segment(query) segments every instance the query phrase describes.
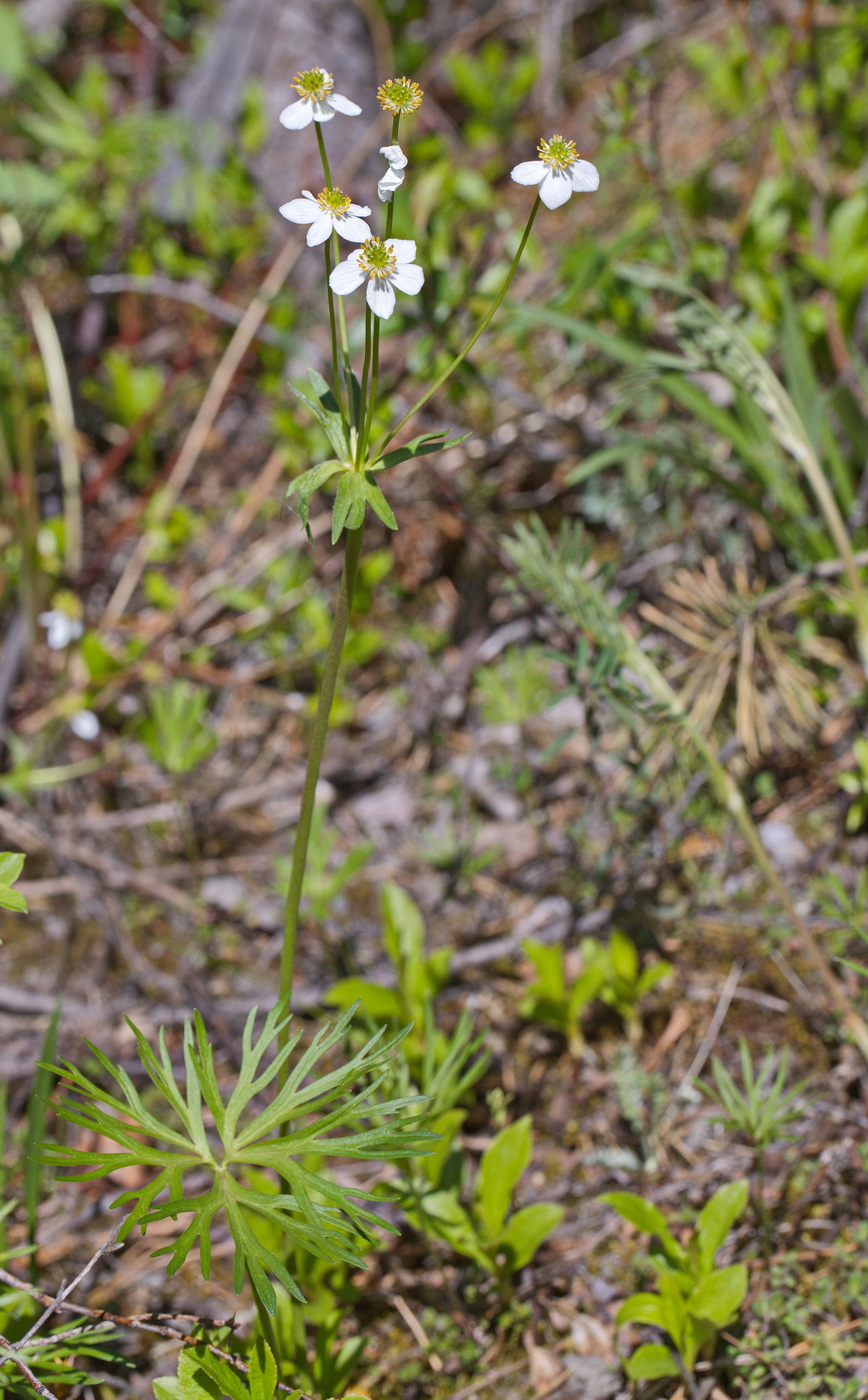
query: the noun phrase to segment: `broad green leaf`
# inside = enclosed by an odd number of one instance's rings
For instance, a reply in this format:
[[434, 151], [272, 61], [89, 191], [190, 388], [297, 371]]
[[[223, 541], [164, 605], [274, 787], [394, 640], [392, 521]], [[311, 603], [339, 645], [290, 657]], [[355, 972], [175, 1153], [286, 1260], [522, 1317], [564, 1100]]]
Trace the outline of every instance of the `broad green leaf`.
[[371, 470], [376, 471], [390, 468], [404, 461], [438, 452], [460, 444], [469, 437], [469, 433], [456, 437], [451, 437], [446, 433], [423, 433], [402, 446], [386, 453], [372, 463]]
[[631, 1296], [622, 1304], [615, 1317], [615, 1325], [619, 1327], [629, 1322], [638, 1322], [657, 1326], [667, 1331], [662, 1302], [660, 1295], [641, 1291]]
[[0, 852], [0, 883], [11, 886], [21, 875], [26, 857], [21, 853]]
[[365, 497], [380, 520], [391, 530], [397, 530], [398, 526], [395, 516], [384, 495], [370, 473], [366, 473], [363, 478], [364, 482]]
[[[217, 1356], [206, 1347], [196, 1349], [195, 1357], [200, 1373], [204, 1372], [216, 1386], [218, 1394], [228, 1396], [232, 1400], [250, 1400], [251, 1393], [245, 1375], [222, 1358]], [[272, 1400], [273, 1388], [267, 1399]]]
[[482, 1239], [495, 1242], [500, 1237], [514, 1190], [531, 1159], [532, 1151], [531, 1117], [526, 1115], [498, 1133], [482, 1157], [475, 1187], [475, 1213], [479, 1222]]
[[681, 1371], [673, 1354], [664, 1345], [646, 1344], [639, 1347], [625, 1364], [625, 1371], [631, 1380], [647, 1380], [668, 1377], [681, 1377]]
[[493, 1263], [477, 1233], [470, 1218], [452, 1191], [439, 1191], [422, 1197], [421, 1210], [433, 1231], [456, 1251], [474, 1260], [480, 1267], [489, 1272], [495, 1272]]
[[744, 1299], [747, 1289], [747, 1270], [745, 1264], [738, 1264], [715, 1270], [699, 1283], [686, 1300], [686, 1305], [690, 1313], [713, 1323], [719, 1328], [728, 1325], [736, 1315]]
[[191, 1348], [187, 1348], [179, 1355], [177, 1376], [171, 1379], [159, 1378], [153, 1381], [154, 1390], [157, 1400], [222, 1400], [223, 1394], [219, 1386], [201, 1367], [197, 1356]]
[[16, 890], [4, 885], [0, 884], [0, 907], [13, 912], [17, 912], [28, 913], [28, 906], [23, 896]]
[[354, 1004], [360, 1004], [364, 1011], [379, 1023], [403, 1019], [403, 1006], [398, 993], [393, 990], [359, 978], [347, 978], [337, 982], [325, 993], [323, 1000], [327, 1005], [331, 1005], [343, 1010]]
[[748, 1201], [749, 1185], [746, 1178], [723, 1186], [709, 1199], [698, 1217], [696, 1238], [702, 1271], [706, 1272], [713, 1267], [715, 1254], [725, 1241], [733, 1224], [743, 1213]]
[[339, 482], [333, 508], [332, 543], [336, 543], [344, 528], [357, 529], [363, 524], [365, 512], [365, 481], [362, 475], [353, 472], [343, 474]]
[[616, 930], [612, 934], [609, 944], [609, 952], [614, 973], [628, 983], [633, 983], [637, 977], [639, 964], [637, 951], [634, 942], [621, 932]]
[[422, 913], [409, 894], [395, 882], [387, 881], [383, 887], [381, 898], [383, 921], [383, 944], [388, 957], [400, 975], [403, 967], [409, 962], [421, 960], [424, 955], [425, 927]]
[[537, 981], [530, 987], [530, 993], [557, 1003], [563, 1001], [565, 997], [564, 956], [562, 947], [554, 944], [546, 944], [536, 940], [528, 939], [523, 941], [522, 948], [537, 973]]
[[685, 1304], [683, 1291], [677, 1274], [671, 1273], [662, 1273], [659, 1278], [659, 1282], [663, 1325], [675, 1344], [678, 1351], [683, 1355], [685, 1337], [689, 1321], [689, 1314]]
[[497, 1244], [497, 1251], [505, 1250], [513, 1271], [521, 1270], [532, 1258], [545, 1240], [562, 1220], [565, 1208], [553, 1203], [536, 1203], [520, 1209], [511, 1216]]
[[684, 1266], [687, 1258], [686, 1251], [672, 1236], [664, 1217], [657, 1207], [632, 1193], [624, 1192], [605, 1193], [600, 1198], [611, 1206], [625, 1219], [643, 1231], [657, 1237], [663, 1246], [668, 1257], [678, 1266]]

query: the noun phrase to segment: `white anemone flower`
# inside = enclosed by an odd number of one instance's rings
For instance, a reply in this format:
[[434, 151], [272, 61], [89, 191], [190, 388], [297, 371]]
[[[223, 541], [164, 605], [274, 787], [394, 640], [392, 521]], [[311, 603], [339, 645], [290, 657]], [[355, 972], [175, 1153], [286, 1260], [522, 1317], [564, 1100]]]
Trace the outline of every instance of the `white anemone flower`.
[[326, 188], [315, 196], [308, 190], [303, 190], [303, 197], [292, 200], [280, 207], [278, 212], [291, 222], [310, 225], [306, 235], [307, 245], [311, 247], [324, 243], [334, 231], [350, 242], [361, 243], [371, 237], [371, 228], [360, 216], [371, 214], [369, 206], [360, 206], [352, 203], [349, 197], [338, 188]]
[[523, 162], [512, 169], [511, 176], [514, 181], [522, 185], [538, 185], [540, 199], [550, 209], [556, 209], [568, 201], [573, 192], [593, 192], [599, 187], [599, 173], [593, 164], [580, 158], [574, 142], [559, 135], [553, 135], [550, 140], [541, 140], [538, 146], [539, 160]]
[[283, 109], [278, 120], [288, 129], [299, 130], [309, 125], [311, 121], [324, 122], [330, 121], [338, 113], [350, 116], [360, 115], [362, 108], [340, 94], [333, 92], [333, 76], [320, 67], [297, 73], [292, 84], [300, 99]]
[[390, 202], [394, 192], [400, 187], [405, 177], [405, 169], [408, 163], [407, 157], [403, 152], [399, 144], [381, 147], [379, 153], [386, 158], [389, 168], [379, 181], [377, 191], [379, 199], [383, 202]]
[[418, 294], [424, 282], [424, 271], [414, 263], [416, 243], [412, 240], [390, 238], [384, 241], [377, 237], [372, 237], [333, 270], [329, 279], [332, 290], [341, 296], [356, 290], [367, 280], [366, 298], [369, 307], [380, 318], [388, 318], [395, 309], [395, 289], [410, 295]]
[[95, 740], [100, 732], [100, 721], [94, 712], [88, 709], [83, 709], [69, 719], [69, 725], [75, 735], [82, 740], [91, 741]]
[[64, 650], [70, 643], [79, 639], [83, 634], [84, 628], [80, 619], [59, 608], [55, 608], [39, 614], [38, 620], [47, 630], [47, 644], [51, 650]]

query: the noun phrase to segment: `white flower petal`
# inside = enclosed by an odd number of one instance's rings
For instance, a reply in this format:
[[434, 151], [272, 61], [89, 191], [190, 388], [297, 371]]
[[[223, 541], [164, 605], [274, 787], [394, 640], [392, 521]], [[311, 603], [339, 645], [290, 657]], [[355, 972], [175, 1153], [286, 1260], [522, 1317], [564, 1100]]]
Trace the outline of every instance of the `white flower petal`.
[[333, 227], [333, 221], [330, 215], [321, 213], [319, 218], [311, 225], [306, 236], [306, 242], [309, 247], [319, 246], [329, 238]]
[[569, 176], [573, 190], [580, 192], [591, 192], [598, 189], [600, 181], [599, 173], [594, 165], [587, 161], [580, 159], [574, 162], [567, 172]]
[[292, 130], [299, 130], [309, 125], [313, 118], [312, 106], [308, 99], [301, 99], [283, 109], [279, 116], [279, 121], [285, 127]]
[[321, 215], [321, 210], [317, 204], [304, 198], [296, 198], [279, 207], [280, 214], [291, 222], [302, 224], [314, 223]]
[[329, 284], [333, 291], [340, 295], [345, 295], [357, 289], [365, 280], [365, 274], [361, 271], [351, 255], [349, 259], [339, 264], [332, 272], [329, 279]]
[[394, 145], [381, 147], [380, 152], [386, 159], [392, 169], [398, 170], [406, 167], [408, 163], [408, 159], [399, 144]]
[[352, 116], [361, 114], [361, 107], [340, 94], [332, 92], [324, 101], [338, 112], [345, 115]]
[[417, 295], [424, 283], [424, 273], [422, 268], [416, 264], [408, 264], [399, 267], [392, 275], [390, 279], [393, 286], [405, 294]]
[[390, 317], [395, 307], [395, 294], [388, 279], [382, 280], [372, 277], [368, 281], [366, 297], [368, 305], [377, 316], [384, 319]]
[[359, 206], [354, 204], [350, 204], [346, 212], [351, 215], [360, 216], [366, 216], [371, 214], [371, 208], [367, 206]]
[[324, 123], [332, 120], [337, 113], [330, 104], [330, 99], [314, 99], [312, 102], [312, 117], [316, 122]]
[[565, 204], [571, 196], [573, 189], [569, 176], [563, 172], [554, 172], [547, 169], [545, 175], [540, 183], [539, 192], [541, 200], [549, 209], [553, 210]]
[[403, 172], [397, 171], [390, 169], [380, 180], [377, 188], [378, 198], [383, 202], [390, 202], [393, 194], [400, 186], [403, 182], [404, 177]]
[[70, 727], [75, 735], [81, 739], [91, 741], [98, 737], [100, 730], [100, 721], [93, 711], [85, 709], [72, 716], [69, 721]]
[[387, 239], [387, 246], [394, 255], [399, 265], [415, 261], [416, 251], [416, 244], [414, 240], [402, 239]]
[[347, 214], [337, 217], [334, 221], [335, 231], [342, 237], [350, 242], [361, 243], [372, 237], [372, 232], [368, 224], [359, 218]]
[[512, 180], [522, 185], [528, 185], [539, 184], [548, 171], [548, 167], [541, 161], [521, 162], [511, 170], [511, 176]]

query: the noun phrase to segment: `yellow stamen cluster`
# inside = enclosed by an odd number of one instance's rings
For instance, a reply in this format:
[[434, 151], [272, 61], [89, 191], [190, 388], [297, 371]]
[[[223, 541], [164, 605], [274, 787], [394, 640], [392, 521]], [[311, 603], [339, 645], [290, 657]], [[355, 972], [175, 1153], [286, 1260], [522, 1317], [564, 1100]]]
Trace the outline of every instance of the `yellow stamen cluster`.
[[321, 100], [328, 96], [333, 89], [334, 83], [331, 75], [321, 68], [297, 72], [292, 85], [301, 98], [305, 98], [313, 100]]
[[385, 279], [395, 272], [397, 265], [397, 261], [395, 255], [379, 237], [373, 237], [362, 244], [359, 252], [358, 265], [361, 271], [378, 279]]
[[558, 172], [572, 165], [580, 156], [573, 141], [557, 134], [547, 141], [544, 139], [539, 142], [538, 149], [539, 158], [554, 171]]
[[388, 80], [377, 89], [377, 96], [381, 106], [384, 110], [396, 115], [406, 115], [417, 111], [423, 100], [423, 90], [415, 81], [403, 77]]
[[342, 215], [349, 209], [351, 202], [350, 196], [346, 195], [338, 188], [325, 188], [316, 197], [316, 202], [325, 213], [333, 215]]

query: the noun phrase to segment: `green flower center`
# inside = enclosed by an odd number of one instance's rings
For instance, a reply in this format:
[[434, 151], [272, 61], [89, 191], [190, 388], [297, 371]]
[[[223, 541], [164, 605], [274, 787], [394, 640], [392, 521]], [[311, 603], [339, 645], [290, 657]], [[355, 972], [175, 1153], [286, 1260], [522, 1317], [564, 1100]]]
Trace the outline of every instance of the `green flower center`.
[[325, 213], [338, 216], [344, 214], [349, 209], [352, 199], [337, 188], [325, 188], [316, 197], [316, 202]]
[[549, 140], [542, 139], [538, 146], [539, 158], [553, 171], [558, 172], [570, 166], [579, 159], [579, 154], [573, 141], [556, 134]]
[[330, 94], [333, 88], [333, 79], [331, 75], [321, 68], [298, 72], [293, 81], [292, 85], [298, 93], [300, 97], [312, 100], [322, 100]]
[[389, 80], [378, 87], [377, 96], [383, 109], [397, 115], [405, 115], [416, 111], [420, 107], [423, 97], [423, 91], [415, 81], [403, 77]]
[[358, 264], [362, 271], [379, 279], [384, 279], [390, 276], [396, 270], [397, 262], [395, 255], [379, 237], [373, 237], [361, 245], [360, 254]]

